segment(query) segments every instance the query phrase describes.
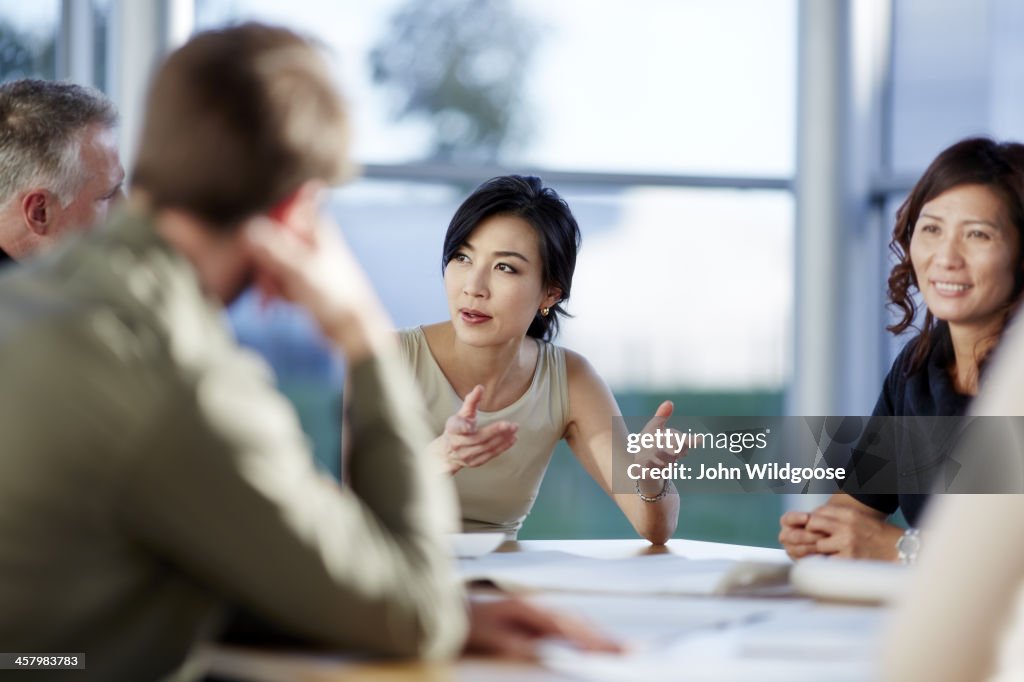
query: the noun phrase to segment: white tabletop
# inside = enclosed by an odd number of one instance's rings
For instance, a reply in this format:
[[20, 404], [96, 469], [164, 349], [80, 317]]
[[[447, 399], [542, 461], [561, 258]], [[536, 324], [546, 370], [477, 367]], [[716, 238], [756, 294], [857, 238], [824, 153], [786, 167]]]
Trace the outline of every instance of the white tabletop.
[[[791, 596], [779, 598], [655, 596], [548, 593], [530, 597], [543, 605], [575, 612], [631, 646], [629, 655], [612, 657], [584, 654], [553, 645], [546, 653], [544, 663], [532, 665], [469, 657], [445, 664], [362, 662], [351, 656], [205, 646], [193, 658], [194, 664], [224, 678], [263, 682], [347, 680], [488, 680], [636, 680], [663, 679], [810, 682], [841, 681], [862, 682], [873, 679], [871, 650], [883, 613], [883, 609], [816, 602]], [[671, 540], [666, 547], [654, 547], [642, 540], [548, 540], [507, 542], [498, 550], [511, 552], [558, 551], [608, 559], [668, 553], [694, 559], [720, 559], [781, 562], [788, 561], [783, 550], [688, 540]]]

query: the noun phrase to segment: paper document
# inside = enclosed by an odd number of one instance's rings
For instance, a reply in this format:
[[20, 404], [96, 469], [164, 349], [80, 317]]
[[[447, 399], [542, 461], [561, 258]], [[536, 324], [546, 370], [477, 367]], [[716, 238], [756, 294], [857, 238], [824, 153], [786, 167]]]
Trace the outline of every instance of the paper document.
[[489, 580], [506, 591], [533, 591], [548, 590], [632, 594], [698, 595], [734, 594], [752, 591], [762, 587], [785, 585], [791, 565], [787, 562], [760, 562], [713, 559], [694, 560], [671, 554], [638, 556], [620, 559], [599, 559], [555, 551], [538, 551], [515, 553], [499, 553], [459, 561], [459, 569], [465, 582]]
[[530, 602], [561, 612], [574, 614], [592, 624], [602, 632], [627, 646], [631, 652], [657, 651], [687, 636], [702, 632], [761, 622], [785, 612], [799, 613], [813, 606], [810, 600], [701, 596], [643, 596], [620, 594], [610, 595], [564, 592], [547, 592], [524, 597]]
[[[783, 603], [761, 600], [767, 612], [722, 626], [681, 632], [673, 639], [656, 641], [654, 646], [636, 647], [623, 656], [582, 652], [562, 644], [552, 643], [545, 646], [542, 661], [545, 666], [577, 679], [622, 682], [667, 679], [698, 682], [869, 682], [877, 678], [877, 646], [884, 610], [843, 606], [824, 606], [802, 601], [804, 608], [785, 608]], [[725, 599], [712, 599], [708, 602], [722, 603]]]

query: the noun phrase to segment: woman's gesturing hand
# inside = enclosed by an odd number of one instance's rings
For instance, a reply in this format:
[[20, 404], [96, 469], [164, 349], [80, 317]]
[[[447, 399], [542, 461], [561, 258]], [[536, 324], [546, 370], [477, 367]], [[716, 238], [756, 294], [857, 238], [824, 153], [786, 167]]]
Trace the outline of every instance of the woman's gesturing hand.
[[[667, 421], [671, 417], [674, 407], [672, 401], [664, 401], [658, 407], [652, 419], [648, 421], [641, 433], [655, 437], [655, 446], [645, 447], [635, 455], [635, 462], [641, 465], [644, 470], [665, 468], [687, 454], [689, 444], [678, 430], [666, 427]], [[644, 477], [637, 482], [639, 493], [659, 500], [667, 490], [673, 489], [669, 479]]]
[[478, 467], [506, 451], [516, 442], [518, 425], [507, 421], [499, 421], [481, 428], [477, 428], [477, 410], [484, 394], [484, 386], [478, 385], [467, 394], [459, 411], [447, 420], [444, 432], [433, 442], [432, 449], [444, 460], [449, 472], [453, 474], [465, 467]]
[[674, 410], [674, 404], [667, 400], [660, 404], [653, 417], [645, 426], [642, 433], [654, 436], [660, 430], [662, 437], [661, 441], [666, 447], [646, 447], [637, 454], [635, 460], [646, 468], [659, 468], [675, 462], [688, 452], [689, 444], [681, 432], [673, 428], [666, 428], [667, 422]]

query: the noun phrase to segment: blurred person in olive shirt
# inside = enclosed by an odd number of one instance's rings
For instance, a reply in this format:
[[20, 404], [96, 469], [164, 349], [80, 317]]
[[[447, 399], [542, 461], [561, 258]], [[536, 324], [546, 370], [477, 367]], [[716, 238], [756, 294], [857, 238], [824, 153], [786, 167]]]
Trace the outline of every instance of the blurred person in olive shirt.
[[[242, 609], [278, 633], [320, 646], [386, 656], [447, 657], [466, 646], [489, 652], [530, 655], [536, 636], [553, 633], [596, 648], [612, 646], [582, 626], [518, 602], [470, 603], [469, 608], [443, 541], [457, 520], [450, 484], [423, 451], [428, 441], [421, 400], [396, 356], [390, 322], [362, 272], [320, 209], [326, 187], [346, 175], [347, 113], [319, 53], [288, 30], [250, 24], [198, 35], [160, 66], [150, 90], [130, 202], [105, 229], [0, 275], [0, 421], [0, 650], [85, 653], [87, 679], [153, 680], [178, 670], [193, 644], [217, 636], [231, 613]], [[351, 453], [345, 488], [317, 472], [295, 413], [274, 387], [266, 365], [236, 345], [223, 321], [223, 307], [253, 282], [266, 295], [303, 306], [347, 362], [352, 395], [347, 416]]]

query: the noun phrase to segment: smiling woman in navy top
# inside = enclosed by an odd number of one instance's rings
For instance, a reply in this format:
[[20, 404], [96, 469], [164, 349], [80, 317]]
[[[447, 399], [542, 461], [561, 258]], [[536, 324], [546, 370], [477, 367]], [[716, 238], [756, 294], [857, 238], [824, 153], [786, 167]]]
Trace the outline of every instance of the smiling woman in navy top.
[[[918, 312], [914, 296], [918, 292], [926, 308], [920, 332], [903, 348], [887, 376], [873, 414], [884, 417], [938, 417], [963, 415], [979, 384], [987, 360], [1017, 308], [1024, 285], [1022, 246], [1024, 239], [1024, 145], [974, 138], [955, 143], [934, 160], [899, 209], [890, 247], [898, 260], [888, 279], [890, 304], [902, 317], [888, 329], [897, 335], [912, 327]], [[893, 560], [898, 557], [897, 544], [905, 531], [886, 520], [900, 508], [911, 525], [916, 526], [928, 496], [893, 493], [889, 494], [835, 494], [826, 505], [812, 512], [787, 512], [781, 519], [780, 542], [793, 559], [813, 554]], [[895, 440], [897, 462], [906, 456], [906, 437]]]

